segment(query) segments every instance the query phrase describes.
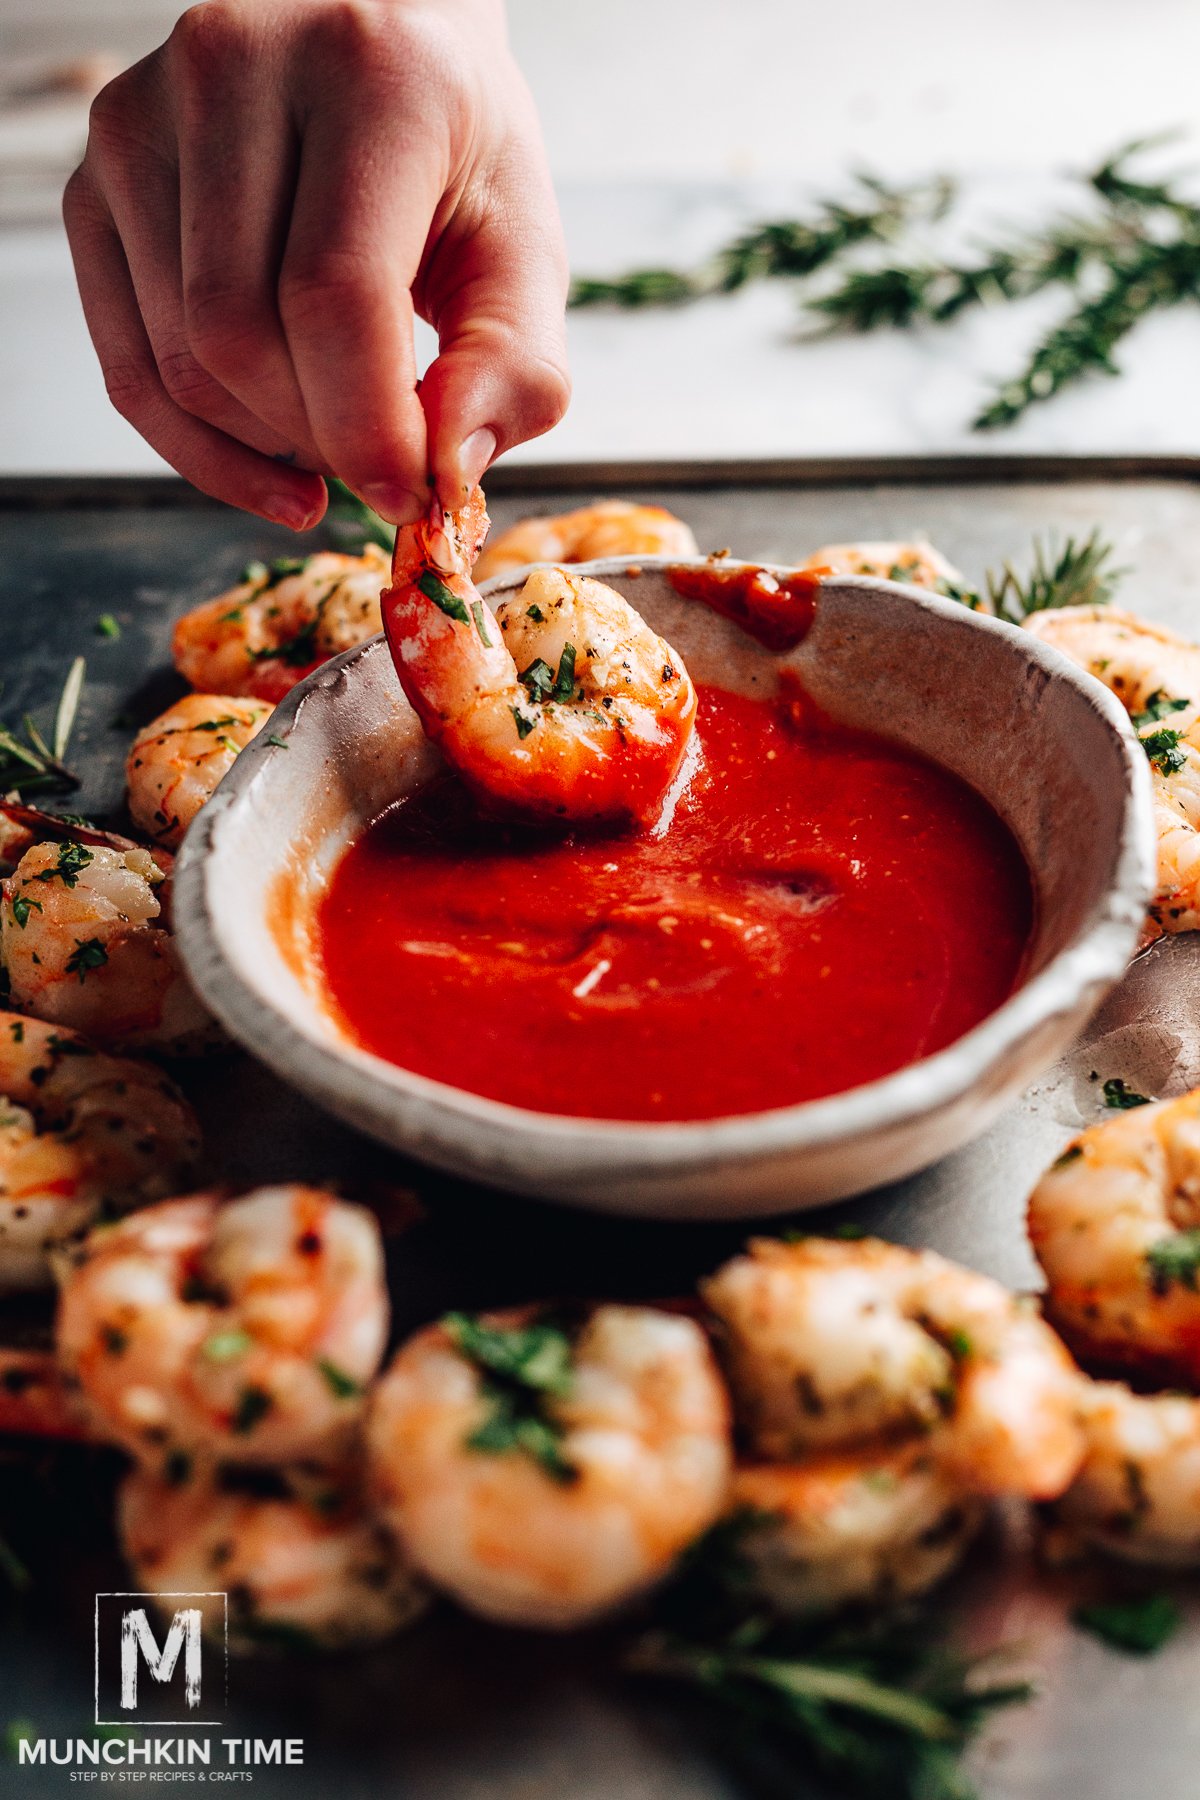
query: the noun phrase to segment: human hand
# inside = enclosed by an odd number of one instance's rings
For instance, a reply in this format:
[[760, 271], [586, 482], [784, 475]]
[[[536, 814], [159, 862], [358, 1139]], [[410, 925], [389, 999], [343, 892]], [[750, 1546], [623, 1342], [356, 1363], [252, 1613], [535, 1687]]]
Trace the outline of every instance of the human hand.
[[[181, 475], [209, 494], [303, 530], [324, 512], [323, 475], [337, 474], [390, 521], [407, 523], [426, 507], [430, 479], [446, 505], [457, 505], [499, 451], [551, 428], [570, 397], [564, 348], [565, 252], [531, 98], [507, 48], [501, 0], [208, 0], [183, 14], [165, 45], [108, 84], [93, 105], [86, 156], [65, 190], [64, 214], [86, 318], [114, 405]], [[440, 352], [418, 388], [413, 342], [414, 313], [436, 326]]]

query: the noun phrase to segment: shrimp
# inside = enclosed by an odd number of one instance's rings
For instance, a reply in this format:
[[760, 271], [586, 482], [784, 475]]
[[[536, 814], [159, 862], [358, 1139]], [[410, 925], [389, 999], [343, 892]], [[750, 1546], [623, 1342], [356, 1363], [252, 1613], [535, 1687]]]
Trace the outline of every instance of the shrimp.
[[956, 599], [970, 598], [970, 590], [964, 576], [931, 544], [923, 539], [912, 542], [884, 541], [828, 545], [814, 552], [800, 567], [804, 569], [827, 571], [832, 574], [878, 577], [926, 589]]
[[903, 1446], [820, 1452], [798, 1462], [741, 1464], [734, 1473], [731, 1520], [740, 1585], [782, 1615], [827, 1613], [851, 1605], [886, 1606], [929, 1590], [957, 1564], [982, 1522], [985, 1504], [950, 1476], [926, 1445], [917, 1441]]
[[223, 696], [254, 697], [276, 704], [302, 679], [330, 657], [365, 641], [381, 630], [379, 596], [387, 576], [387, 556], [378, 546], [368, 543], [359, 556], [322, 551], [301, 559], [281, 559], [271, 564], [251, 563], [236, 586], [186, 613], [174, 625], [173, 657], [177, 670], [194, 689]]
[[477, 583], [538, 563], [560, 565], [621, 556], [665, 556], [682, 559], [697, 556], [698, 547], [690, 527], [664, 508], [618, 500], [602, 501], [563, 514], [525, 518], [502, 533], [484, 548], [474, 568]]
[[918, 1252], [874, 1239], [848, 1242], [811, 1238], [789, 1243], [759, 1238], [703, 1285], [704, 1299], [720, 1321], [739, 1421], [757, 1455], [784, 1462], [814, 1451], [920, 1436], [939, 1466], [974, 1494], [1050, 1498], [1062, 1490], [1073, 1475], [1083, 1448], [1075, 1412], [1079, 1376], [1068, 1355], [1031, 1303], [929, 1251]]
[[428, 1595], [386, 1527], [369, 1512], [354, 1482], [342, 1474], [307, 1482], [286, 1471], [254, 1471], [252, 1481], [232, 1470], [207, 1479], [186, 1473], [172, 1482], [139, 1468], [125, 1477], [118, 1496], [118, 1534], [140, 1591], [168, 1595], [222, 1591], [228, 1596], [228, 1645], [236, 1652], [298, 1649], [343, 1650], [375, 1643], [406, 1627], [425, 1609]]
[[1086, 1457], [1076, 1478], [1050, 1514], [1068, 1545], [1086, 1544], [1128, 1561], [1177, 1567], [1200, 1567], [1200, 1400], [1179, 1394], [1138, 1394], [1120, 1382], [1088, 1383], [1082, 1414], [1086, 1443]]
[[159, 1199], [187, 1175], [199, 1151], [199, 1131], [194, 1114], [175, 1086], [157, 1069], [101, 1052], [75, 1033], [8, 1012], [0, 1013], [0, 1288], [29, 1288], [49, 1282], [51, 1254], [107, 1213]]
[[727, 1399], [702, 1330], [689, 1318], [643, 1307], [600, 1305], [574, 1335], [532, 1314], [451, 1315], [404, 1345], [374, 1391], [368, 1428], [368, 1466], [386, 1517], [424, 1575], [472, 1611], [499, 1622], [550, 1629], [566, 1629], [600, 1617], [665, 1578], [677, 1553], [712, 1525], [725, 1503], [731, 1458]]
[[379, 1231], [372, 1215], [314, 1188], [280, 1185], [222, 1204], [215, 1195], [201, 1194], [147, 1208], [89, 1236], [62, 1281], [56, 1339], [65, 1368], [78, 1378], [99, 1432], [161, 1472], [179, 1459], [258, 1465], [302, 1458], [333, 1460], [352, 1442], [365, 1408], [365, 1387], [378, 1367], [387, 1334], [388, 1310]]
[[483, 496], [478, 489], [459, 514], [443, 515], [436, 501], [425, 519], [397, 533], [392, 587], [382, 596], [385, 629], [404, 690], [428, 734], [467, 781], [485, 796], [535, 815], [573, 819], [651, 819], [679, 770], [696, 720], [696, 693], [680, 659], [610, 587], [550, 567], [532, 572], [519, 593], [501, 600], [494, 614], [475, 592], [469, 570], [486, 525]]
[[183, 698], [140, 730], [126, 760], [126, 775], [129, 811], [136, 825], [154, 843], [177, 848], [192, 820], [212, 795], [242, 749], [256, 736], [272, 711], [268, 703], [195, 692]]
[[1173, 1100], [1134, 1108], [1082, 1132], [1043, 1176], [1029, 1200], [1028, 1229], [1034, 1251], [1047, 1277], [1047, 1313], [1079, 1355], [1193, 1385], [1200, 1381], [1200, 1089]]
[[61, 1441], [88, 1438], [88, 1423], [73, 1385], [63, 1375], [54, 1348], [0, 1344], [0, 1435], [38, 1435]]
[[147, 849], [129, 840], [46, 819], [46, 828], [66, 833], [55, 841], [36, 841], [0, 886], [0, 963], [7, 977], [9, 1003], [36, 1018], [86, 1032], [105, 1046], [190, 1053], [219, 1041], [219, 1030], [184, 976], [165, 917], [173, 863], [168, 852]]
[[1200, 930], [1200, 648], [1162, 627], [1110, 607], [1084, 606], [1039, 613], [1027, 623], [1027, 629], [1078, 663], [1113, 692], [1129, 711], [1150, 763], [1158, 847], [1158, 882], [1142, 944], [1153, 941], [1158, 934]]

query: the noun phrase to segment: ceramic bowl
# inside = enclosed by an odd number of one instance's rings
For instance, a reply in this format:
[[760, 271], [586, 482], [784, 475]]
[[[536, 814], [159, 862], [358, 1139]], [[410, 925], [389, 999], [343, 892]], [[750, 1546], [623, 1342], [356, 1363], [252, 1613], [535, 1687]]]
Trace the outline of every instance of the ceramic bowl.
[[[1155, 854], [1147, 763], [1120, 705], [1103, 687], [1033, 636], [938, 597], [871, 578], [836, 578], [823, 583], [813, 629], [797, 650], [775, 655], [705, 608], [677, 596], [660, 561], [591, 563], [584, 571], [612, 582], [685, 659], [694, 678], [743, 692], [772, 694], [783, 666], [794, 666], [811, 696], [835, 718], [884, 734], [948, 767], [985, 795], [1018, 838], [1033, 873], [1039, 902], [1035, 941], [1023, 985], [1000, 1009], [948, 1048], [897, 1073], [841, 1094], [759, 1114], [683, 1123], [623, 1123], [536, 1113], [459, 1090], [394, 1066], [352, 1043], [324, 1005], [309, 936], [312, 906], [346, 845], [389, 803], [419, 786], [441, 763], [401, 693], [383, 639], [375, 639], [320, 668], [286, 698], [269, 729], [247, 748], [189, 833], [180, 858], [175, 902], [177, 939], [193, 983], [233, 1036], [294, 1086], [352, 1125], [427, 1163], [510, 1190], [609, 1212], [684, 1219], [745, 1217], [825, 1203], [916, 1172], [982, 1131], [1007, 1101], [1060, 1055], [1127, 966], [1152, 889]], [[520, 578], [492, 583], [494, 596], [519, 586]]]

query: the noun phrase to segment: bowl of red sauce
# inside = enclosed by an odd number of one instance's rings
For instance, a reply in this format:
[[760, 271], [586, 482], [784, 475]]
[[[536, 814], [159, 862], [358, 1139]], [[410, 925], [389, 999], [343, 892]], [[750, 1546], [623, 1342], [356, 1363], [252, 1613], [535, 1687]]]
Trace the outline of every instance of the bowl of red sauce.
[[500, 1187], [612, 1212], [686, 1218], [747, 1216], [823, 1203], [915, 1172], [968, 1140], [1063, 1051], [1128, 965], [1152, 888], [1155, 854], [1147, 765], [1122, 709], [1101, 686], [1029, 634], [927, 593], [868, 578], [824, 579], [728, 561], [592, 564], [684, 658], [698, 691], [697, 754], [656, 827], [559, 829], [488, 815], [424, 737], [378, 638], [323, 667], [294, 690], [203, 811], [183, 846], [176, 889], [176, 929], [191, 979], [233, 1036], [321, 1105], [400, 1151]]

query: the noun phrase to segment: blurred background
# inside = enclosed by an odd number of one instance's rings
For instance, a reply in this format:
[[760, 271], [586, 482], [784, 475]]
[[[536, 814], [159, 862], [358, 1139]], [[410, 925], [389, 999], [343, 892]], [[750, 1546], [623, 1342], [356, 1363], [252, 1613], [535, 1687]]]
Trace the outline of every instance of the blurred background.
[[[513, 41], [539, 104], [576, 272], [605, 276], [642, 263], [690, 266], [754, 221], [803, 213], [818, 196], [843, 194], [856, 166], [896, 180], [946, 173], [964, 183], [954, 227], [966, 244], [977, 234], [1038, 219], [1074, 198], [1072, 179], [1129, 139], [1178, 128], [1185, 139], [1157, 156], [1173, 169], [1200, 160], [1200, 8], [1191, 0], [922, 0], [824, 0], [604, 0], [598, 5], [508, 0]], [[1018, 370], [1033, 341], [1065, 309], [1061, 292], [970, 313], [951, 327], [805, 341], [794, 289], [780, 282], [678, 309], [592, 310], [571, 315], [575, 404], [558, 430], [520, 454], [538, 460], [1038, 450], [1200, 452], [1200, 307], [1190, 304], [1148, 319], [1119, 352], [1122, 380], [1091, 377], [1002, 433], [972, 434], [968, 423], [997, 381]], [[0, 472], [125, 473], [164, 466], [108, 405], [82, 322], [58, 214], [58, 192], [83, 147], [89, 91], [163, 39], [180, 9], [168, 0], [0, 0]]]

